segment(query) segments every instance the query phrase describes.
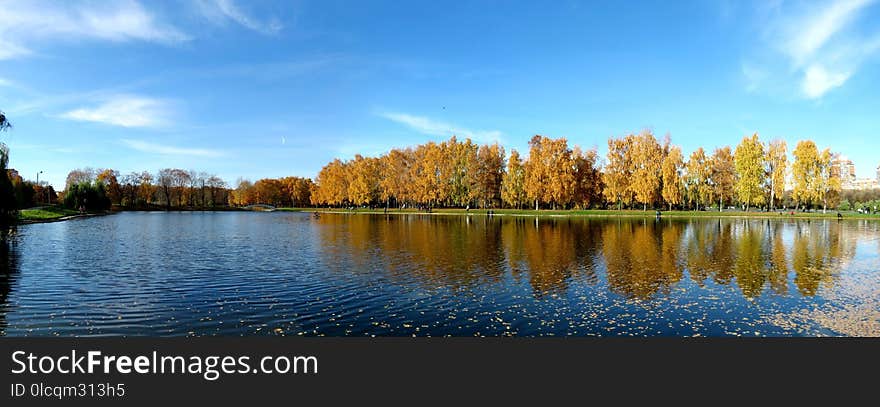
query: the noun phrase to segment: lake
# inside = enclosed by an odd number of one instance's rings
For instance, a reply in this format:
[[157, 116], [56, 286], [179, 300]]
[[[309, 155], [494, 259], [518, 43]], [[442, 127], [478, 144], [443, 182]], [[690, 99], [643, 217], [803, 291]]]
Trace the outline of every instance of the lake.
[[880, 222], [823, 220], [575, 218], [492, 216], [321, 214], [283, 212], [128, 212], [105, 216], [20, 226], [0, 247], [0, 334], [11, 336], [138, 336], [271, 335], [343, 336], [769, 336], [880, 335]]

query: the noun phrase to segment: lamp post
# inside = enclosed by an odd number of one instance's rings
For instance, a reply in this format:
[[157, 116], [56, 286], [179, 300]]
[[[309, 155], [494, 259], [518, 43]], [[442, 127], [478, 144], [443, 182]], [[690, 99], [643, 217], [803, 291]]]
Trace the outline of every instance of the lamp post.
[[[43, 172], [42, 170], [40, 171], [38, 171], [36, 178], [36, 185], [39, 186], [40, 186], [39, 177]], [[41, 196], [40, 198], [42, 198]]]

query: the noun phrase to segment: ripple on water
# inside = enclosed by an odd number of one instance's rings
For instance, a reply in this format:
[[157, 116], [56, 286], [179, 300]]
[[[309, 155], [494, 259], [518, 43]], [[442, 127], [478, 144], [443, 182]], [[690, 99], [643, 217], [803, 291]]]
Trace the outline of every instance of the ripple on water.
[[278, 213], [127, 213], [68, 222], [23, 226], [2, 251], [4, 269], [0, 273], [0, 334], [22, 336], [188, 335], [473, 336], [652, 336], [879, 335], [880, 228], [861, 222], [817, 222], [725, 220], [543, 219], [508, 217], [469, 219], [450, 216], [405, 216], [327, 215], [316, 219], [308, 214]]

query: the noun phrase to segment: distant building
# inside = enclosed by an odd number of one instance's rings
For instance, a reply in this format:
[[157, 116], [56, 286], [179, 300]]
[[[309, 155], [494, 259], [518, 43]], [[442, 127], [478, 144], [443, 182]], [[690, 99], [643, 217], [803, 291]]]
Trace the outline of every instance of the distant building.
[[845, 187], [856, 182], [856, 175], [855, 166], [851, 160], [845, 155], [835, 154], [832, 160], [832, 165], [840, 177], [841, 185]]
[[858, 178], [854, 180], [846, 183], [842, 183], [841, 186], [843, 190], [861, 190], [880, 189], [880, 180], [871, 178]]
[[880, 165], [878, 165], [876, 173], [878, 182], [880, 182]]

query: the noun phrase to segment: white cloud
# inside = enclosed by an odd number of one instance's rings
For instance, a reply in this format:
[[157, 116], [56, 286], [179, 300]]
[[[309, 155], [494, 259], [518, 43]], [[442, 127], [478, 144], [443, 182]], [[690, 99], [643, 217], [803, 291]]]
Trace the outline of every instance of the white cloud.
[[199, 157], [220, 157], [226, 154], [218, 150], [194, 148], [184, 148], [153, 143], [140, 140], [126, 139], [122, 139], [121, 141], [130, 148], [143, 152], [155, 154], [166, 155], [192, 156]]
[[805, 96], [814, 99], [819, 98], [827, 92], [832, 89], [842, 86], [850, 76], [849, 72], [837, 73], [827, 71], [822, 65], [811, 65], [806, 71], [802, 85], [802, 90]]
[[144, 41], [162, 43], [175, 43], [188, 40], [188, 36], [176, 28], [160, 22], [138, 2], [133, 0], [110, 2], [82, 2], [32, 1], [8, 1], [0, 0], [0, 10], [2, 10], [2, 23], [0, 27], [0, 59], [8, 59], [31, 54], [30, 44], [48, 40], [72, 41], [86, 39], [118, 42], [135, 41]]
[[264, 34], [276, 34], [284, 27], [277, 19], [273, 18], [266, 21], [261, 21], [253, 17], [241, 9], [234, 0], [199, 0], [199, 6], [204, 17], [217, 24], [224, 24], [230, 20], [248, 29]]
[[[868, 24], [859, 24], [860, 18], [876, 0], [833, 0], [829, 2], [813, 3], [779, 3], [768, 10], [768, 20], [759, 22], [761, 26], [765, 26], [772, 50], [782, 54], [788, 63], [787, 67], [773, 66], [778, 64], [775, 57], [764, 58], [765, 66], [743, 65], [742, 73], [746, 80], [746, 90], [752, 92], [766, 84], [774, 84], [791, 77], [786, 83], [797, 83], [800, 95], [809, 99], [819, 99], [828, 92], [844, 85], [849, 78], [856, 73], [861, 65], [880, 48], [876, 35], [865, 34], [863, 30], [875, 28]], [[769, 78], [761, 72], [775, 72], [777, 77]]]
[[460, 127], [447, 123], [433, 120], [429, 118], [401, 113], [387, 112], [379, 114], [380, 116], [398, 123], [403, 124], [421, 133], [429, 135], [448, 137], [454, 135], [469, 138], [475, 141], [484, 143], [493, 142], [500, 142], [503, 135], [502, 131], [494, 130], [483, 130], [475, 131]]
[[785, 46], [786, 52], [799, 64], [803, 63], [823, 47], [833, 36], [847, 27], [858, 15], [862, 9], [874, 2], [874, 0], [839, 0], [831, 2], [827, 7], [808, 14], [804, 17], [790, 21], [786, 29], [788, 36]]
[[[11, 59], [27, 55], [31, 53], [31, 51], [23, 47], [7, 41], [0, 39], [0, 61], [8, 59]], [[0, 35], [4, 34], [3, 33], [2, 28], [0, 28]]]
[[63, 113], [60, 117], [72, 120], [81, 121], [95, 122], [125, 127], [156, 127], [165, 125], [170, 122], [170, 109], [167, 102], [157, 99], [128, 95], [114, 96], [95, 107], [83, 107]]

